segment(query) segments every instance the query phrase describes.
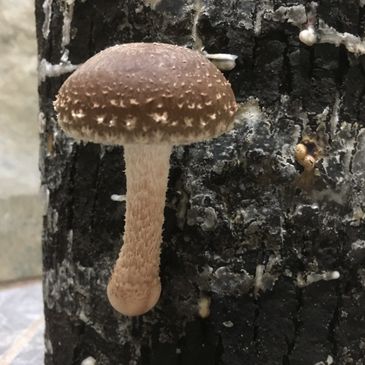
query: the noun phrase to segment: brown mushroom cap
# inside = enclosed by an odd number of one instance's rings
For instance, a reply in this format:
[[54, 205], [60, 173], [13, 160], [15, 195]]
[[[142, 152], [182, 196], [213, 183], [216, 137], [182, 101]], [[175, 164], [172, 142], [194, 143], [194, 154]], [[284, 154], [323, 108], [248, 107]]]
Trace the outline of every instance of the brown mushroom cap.
[[68, 78], [60, 89], [54, 105], [57, 112], [60, 125], [69, 135], [75, 138], [104, 144], [153, 143], [185, 144], [217, 136], [228, 130], [233, 122], [233, 117], [237, 107], [232, 89], [220, 71], [202, 55], [196, 51], [174, 45], [155, 43], [129, 43], [108, 48], [89, 59]]

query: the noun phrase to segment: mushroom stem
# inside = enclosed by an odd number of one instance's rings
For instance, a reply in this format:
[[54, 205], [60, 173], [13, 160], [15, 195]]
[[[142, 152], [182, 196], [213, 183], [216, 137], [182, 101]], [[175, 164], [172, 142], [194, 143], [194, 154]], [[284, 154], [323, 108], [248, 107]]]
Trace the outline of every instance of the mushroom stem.
[[159, 299], [161, 288], [159, 273], [160, 257], [160, 248], [162, 237], [162, 228], [164, 220], [164, 213], [169, 167], [169, 162], [172, 146], [167, 144], [153, 145], [143, 145], [129, 144], [124, 146], [124, 153], [126, 169], [127, 188], [125, 229], [124, 234], [124, 242], [114, 268], [107, 290], [108, 299], [113, 307], [122, 314], [132, 316], [140, 315], [151, 309]]

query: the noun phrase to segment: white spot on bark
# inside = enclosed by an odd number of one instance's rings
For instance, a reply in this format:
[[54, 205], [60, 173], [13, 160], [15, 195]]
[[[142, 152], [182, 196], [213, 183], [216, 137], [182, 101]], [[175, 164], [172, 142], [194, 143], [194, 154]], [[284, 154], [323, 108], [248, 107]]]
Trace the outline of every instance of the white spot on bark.
[[223, 326], [227, 327], [228, 328], [232, 328], [234, 325], [232, 321], [226, 321], [222, 322]]
[[229, 71], [236, 67], [236, 60], [238, 56], [231, 54], [225, 54], [221, 53], [215, 54], [208, 54], [207, 52], [203, 52], [204, 55], [220, 70], [225, 71]]
[[52, 14], [52, 6], [53, 0], [44, 0], [42, 7], [44, 14], [44, 21], [42, 27], [42, 34], [44, 39], [47, 39], [50, 31], [50, 26]]
[[40, 82], [44, 82], [45, 81], [47, 77], [57, 77], [66, 73], [69, 73], [75, 70], [79, 65], [74, 65], [69, 62], [70, 61], [64, 62], [59, 62], [61, 63], [55, 65], [50, 63], [46, 60], [44, 59], [43, 58], [39, 64], [38, 69], [39, 80]]
[[71, 26], [73, 15], [74, 8], [74, 4], [75, 0], [64, 0], [63, 20], [62, 37], [61, 46], [63, 50], [70, 42], [71, 36]]
[[197, 30], [200, 17], [204, 10], [203, 0], [195, 0], [193, 6], [194, 12], [194, 16], [192, 28], [192, 37], [194, 44], [193, 43], [193, 48], [197, 50], [201, 50], [203, 48], [203, 44], [202, 40], [199, 35]]
[[210, 314], [210, 298], [204, 297], [203, 297], [199, 299], [198, 304], [198, 313], [201, 318], [207, 318]]
[[96, 361], [95, 358], [94, 358], [90, 356], [91, 357], [88, 357], [83, 360], [82, 361], [80, 365], [96, 365]]
[[323, 280], [325, 281], [336, 280], [340, 278], [340, 273], [337, 271], [323, 271], [325, 272], [317, 273], [313, 272], [305, 273], [299, 273], [297, 276], [297, 286], [300, 287], [304, 287], [316, 282]]
[[317, 40], [317, 37], [314, 28], [311, 26], [306, 29], [302, 30], [299, 34], [299, 37], [300, 41], [308, 46], [311, 46], [315, 44]]

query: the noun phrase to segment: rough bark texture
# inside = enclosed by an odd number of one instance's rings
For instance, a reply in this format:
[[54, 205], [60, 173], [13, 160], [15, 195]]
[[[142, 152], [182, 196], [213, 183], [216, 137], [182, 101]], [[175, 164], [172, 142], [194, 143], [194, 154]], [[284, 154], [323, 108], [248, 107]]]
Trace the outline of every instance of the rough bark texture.
[[[114, 313], [106, 299], [106, 284], [119, 250], [123, 231], [125, 204], [111, 200], [111, 194], [125, 194], [125, 183], [122, 148], [77, 144], [65, 137], [56, 124], [52, 101], [67, 74], [56, 77], [44, 77], [39, 86], [41, 114], [41, 168], [47, 204], [44, 220], [43, 259], [47, 350], [44, 362], [49, 365], [80, 364], [83, 359], [92, 356], [98, 364], [260, 365], [365, 364], [365, 220], [365, 87], [364, 58], [352, 55], [345, 48], [327, 44], [308, 47], [298, 42], [299, 28], [286, 20], [278, 8], [283, 5], [298, 10], [310, 7], [307, 1], [263, 1], [206, 0], [200, 16], [196, 17], [200, 2], [168, 0], [156, 1], [87, 1], [36, 0], [37, 29], [40, 59], [56, 65], [66, 49], [71, 64], [80, 64], [101, 49], [114, 44], [135, 41], [158, 41], [193, 46], [194, 18], [202, 42], [209, 53], [224, 52], [239, 55], [237, 68], [226, 74], [242, 107], [235, 130], [213, 141], [176, 148], [172, 156], [164, 231], [161, 271], [163, 292], [158, 306], [144, 317], [129, 319]], [[339, 31], [362, 35], [365, 27], [365, 12], [357, 0], [321, 0], [318, 5], [318, 16]], [[314, 176], [307, 176], [295, 161], [293, 151], [296, 144], [308, 134], [323, 151]], [[71, 20], [70, 42], [67, 38], [67, 21]], [[336, 277], [336, 270], [341, 274], [338, 280], [314, 280]], [[209, 316], [202, 314], [209, 304]]]

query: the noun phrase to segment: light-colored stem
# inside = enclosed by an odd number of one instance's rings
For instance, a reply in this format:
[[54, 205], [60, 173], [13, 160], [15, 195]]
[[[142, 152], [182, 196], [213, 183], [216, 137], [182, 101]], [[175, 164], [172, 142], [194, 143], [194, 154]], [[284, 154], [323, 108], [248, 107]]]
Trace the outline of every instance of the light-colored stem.
[[168, 145], [133, 145], [124, 145], [124, 153], [126, 169], [127, 188], [125, 229], [124, 234], [123, 244], [107, 289], [107, 295], [112, 306], [122, 314], [132, 316], [140, 315], [151, 309], [159, 299], [161, 289], [159, 273], [160, 257], [160, 248], [162, 237], [162, 228], [164, 220], [164, 213], [169, 167], [169, 162], [172, 146]]

